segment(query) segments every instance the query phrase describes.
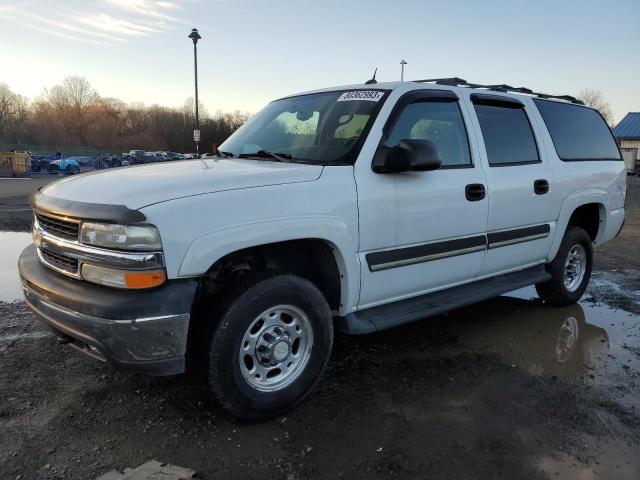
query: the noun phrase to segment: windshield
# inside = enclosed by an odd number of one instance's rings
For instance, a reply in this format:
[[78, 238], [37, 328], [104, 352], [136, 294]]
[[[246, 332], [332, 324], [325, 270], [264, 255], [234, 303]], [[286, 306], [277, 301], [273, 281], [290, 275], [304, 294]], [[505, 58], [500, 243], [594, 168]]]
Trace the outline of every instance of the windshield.
[[351, 164], [355, 162], [356, 157], [385, 97], [385, 92], [380, 90], [361, 90], [359, 91], [338, 91], [297, 96], [274, 101], [252, 118], [220, 146], [219, 150], [236, 156], [261, 152], [261, 158], [270, 159], [264, 153], [288, 156], [294, 161], [328, 164]]

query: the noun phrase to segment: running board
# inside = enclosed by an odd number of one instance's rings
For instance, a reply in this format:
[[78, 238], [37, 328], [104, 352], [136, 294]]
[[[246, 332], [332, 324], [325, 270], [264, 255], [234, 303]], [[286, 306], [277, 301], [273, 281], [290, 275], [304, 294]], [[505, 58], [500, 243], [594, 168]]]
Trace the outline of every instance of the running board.
[[440, 314], [471, 304], [483, 301], [517, 289], [549, 280], [551, 276], [545, 271], [544, 264], [528, 269], [493, 277], [404, 300], [353, 312], [340, 319], [339, 326], [342, 331], [349, 334], [365, 334], [387, 329]]

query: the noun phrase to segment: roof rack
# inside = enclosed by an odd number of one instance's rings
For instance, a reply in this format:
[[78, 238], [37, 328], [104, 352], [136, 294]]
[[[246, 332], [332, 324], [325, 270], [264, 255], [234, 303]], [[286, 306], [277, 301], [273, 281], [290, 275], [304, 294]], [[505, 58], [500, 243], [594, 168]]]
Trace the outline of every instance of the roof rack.
[[555, 99], [562, 100], [580, 105], [584, 105], [584, 102], [570, 95], [553, 95], [535, 92], [530, 89], [523, 87], [513, 87], [505, 84], [495, 85], [486, 85], [471, 83], [463, 79], [456, 77], [452, 77], [450, 78], [429, 79], [415, 80], [412, 82], [423, 83], [434, 83], [439, 85], [460, 86], [470, 88], [484, 89], [492, 91], [519, 93], [530, 95], [545, 99]]

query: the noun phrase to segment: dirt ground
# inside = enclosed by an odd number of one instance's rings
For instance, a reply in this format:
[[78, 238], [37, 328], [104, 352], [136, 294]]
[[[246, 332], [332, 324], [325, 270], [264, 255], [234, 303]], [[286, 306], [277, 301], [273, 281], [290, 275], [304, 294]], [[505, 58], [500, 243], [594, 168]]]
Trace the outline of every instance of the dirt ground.
[[[636, 177], [630, 177], [626, 225], [618, 238], [597, 250], [593, 280], [581, 304], [559, 309], [543, 307], [531, 288], [411, 325], [364, 337], [338, 336], [326, 375], [307, 401], [283, 417], [258, 423], [241, 422], [226, 415], [204, 388], [193, 384], [187, 376], [154, 378], [99, 363], [55, 342], [20, 300], [0, 303], [0, 479], [92, 479], [114, 468], [134, 467], [152, 459], [196, 469], [198, 478], [212, 479], [459, 478], [488, 479], [640, 479], [640, 183]], [[0, 231], [28, 231], [31, 215], [24, 213], [26, 192], [0, 196]], [[3, 256], [12, 256], [29, 240], [27, 232], [5, 241], [0, 233]]]

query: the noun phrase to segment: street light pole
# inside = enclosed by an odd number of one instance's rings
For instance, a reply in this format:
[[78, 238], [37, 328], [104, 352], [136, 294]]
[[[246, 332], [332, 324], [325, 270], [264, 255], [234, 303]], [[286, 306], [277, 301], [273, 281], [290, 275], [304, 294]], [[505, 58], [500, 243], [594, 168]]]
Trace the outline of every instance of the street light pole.
[[202, 38], [198, 32], [197, 28], [193, 28], [188, 38], [191, 38], [193, 43], [194, 49], [194, 67], [195, 89], [195, 119], [194, 140], [196, 147], [196, 153], [199, 158], [200, 127], [199, 116], [198, 82], [197, 57], [197, 44], [198, 40]]
[[407, 63], [403, 58], [400, 63], [401, 65], [401, 81], [403, 81], [404, 75], [404, 67]]

